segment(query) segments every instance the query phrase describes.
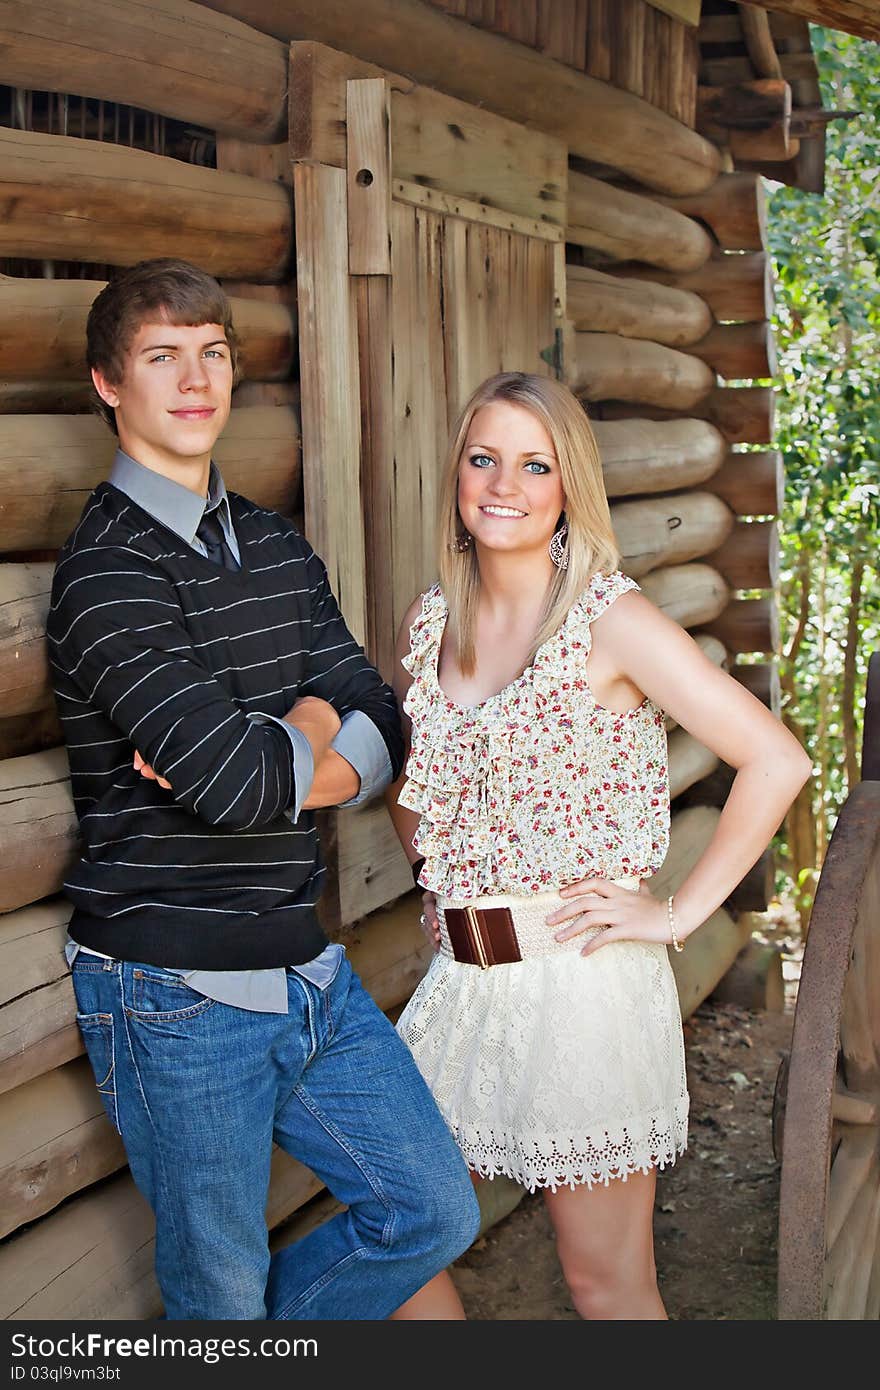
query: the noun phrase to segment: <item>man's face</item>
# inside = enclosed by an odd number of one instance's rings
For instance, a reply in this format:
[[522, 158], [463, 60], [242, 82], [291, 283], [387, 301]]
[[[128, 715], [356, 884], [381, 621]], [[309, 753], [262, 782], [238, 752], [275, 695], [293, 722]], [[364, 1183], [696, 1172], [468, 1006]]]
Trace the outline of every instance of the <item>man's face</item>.
[[229, 417], [233, 376], [230, 350], [223, 328], [217, 324], [178, 326], [160, 320], [143, 323], [135, 334], [126, 355], [121, 382], [111, 384], [103, 373], [93, 369], [93, 379], [100, 396], [115, 410], [120, 446], [136, 461], [199, 491], [202, 487], [202, 472], [205, 484], [212, 450]]

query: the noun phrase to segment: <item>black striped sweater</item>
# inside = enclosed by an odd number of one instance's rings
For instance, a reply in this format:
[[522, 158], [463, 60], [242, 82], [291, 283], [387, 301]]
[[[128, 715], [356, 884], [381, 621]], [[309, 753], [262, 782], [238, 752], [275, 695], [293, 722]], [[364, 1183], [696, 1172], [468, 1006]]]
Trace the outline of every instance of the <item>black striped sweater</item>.
[[[305, 811], [294, 824], [285, 813], [295, 798], [291, 747], [283, 728], [249, 719], [250, 714], [284, 715], [299, 695], [312, 694], [328, 700], [341, 715], [361, 709], [385, 739], [395, 778], [404, 754], [395, 698], [345, 627], [321, 561], [287, 520], [231, 492], [228, 497], [242, 561], [240, 571], [225, 570], [203, 557], [107, 482], [92, 495], [56, 566], [47, 632], [54, 688], [69, 753], [74, 798], [82, 835], [82, 854], [64, 884], [74, 908], [70, 934], [84, 946], [125, 959], [189, 968], [242, 969], [296, 964], [312, 959], [326, 944], [315, 911], [323, 876], [313, 813]], [[131, 766], [135, 747], [173, 787], [169, 791], [141, 777]]]

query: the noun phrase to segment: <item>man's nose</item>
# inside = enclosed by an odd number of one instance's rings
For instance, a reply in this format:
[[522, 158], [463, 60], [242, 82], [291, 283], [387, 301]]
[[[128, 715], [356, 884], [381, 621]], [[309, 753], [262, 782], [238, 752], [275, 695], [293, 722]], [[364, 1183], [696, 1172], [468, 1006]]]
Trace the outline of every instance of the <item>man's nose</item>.
[[179, 384], [181, 390], [207, 390], [210, 384], [210, 379], [205, 364], [200, 355], [192, 358], [184, 358], [181, 362]]

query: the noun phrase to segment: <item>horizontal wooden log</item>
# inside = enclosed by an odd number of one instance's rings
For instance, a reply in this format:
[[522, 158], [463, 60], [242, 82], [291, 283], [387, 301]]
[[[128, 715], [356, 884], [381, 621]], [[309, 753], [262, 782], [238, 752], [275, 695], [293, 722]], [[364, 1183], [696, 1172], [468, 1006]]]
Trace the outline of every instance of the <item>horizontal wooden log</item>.
[[766, 200], [761, 178], [752, 173], [731, 172], [721, 174], [709, 187], [698, 194], [681, 197], [655, 194], [656, 198], [668, 207], [705, 224], [711, 232], [720, 248], [733, 251], [763, 251], [766, 246]]
[[[156, 1319], [163, 1309], [154, 1273], [154, 1222], [150, 1208], [127, 1173], [122, 1173], [60, 1208], [29, 1229], [10, 1237], [0, 1252], [0, 1318], [84, 1321]], [[322, 1189], [320, 1182], [308, 1170], [277, 1148], [272, 1155], [267, 1224], [276, 1226]]]
[[91, 408], [92, 394], [90, 382], [84, 378], [78, 381], [48, 381], [0, 383], [0, 416], [19, 414], [73, 414], [88, 413]]
[[678, 727], [668, 735], [669, 781], [670, 798], [675, 798], [696, 782], [711, 773], [718, 763], [718, 757], [683, 728]]
[[[686, 1020], [712, 990], [730, 967], [742, 946], [745, 934], [744, 928], [724, 909], [719, 909], [689, 936], [686, 949], [678, 954], [669, 949], [670, 963], [675, 976], [682, 1018]], [[652, 894], [662, 899], [677, 892], [714, 835], [720, 812], [710, 808], [693, 808], [672, 815], [669, 852], [663, 865], [650, 882]]]
[[783, 507], [785, 484], [783, 469], [783, 456], [775, 449], [764, 450], [750, 449], [738, 453], [731, 450], [721, 467], [712, 476], [712, 481], [706, 483], [710, 492], [716, 492], [738, 516], [758, 517], [779, 516]]
[[[0, 374], [5, 382], [68, 381], [88, 377], [85, 355], [86, 322], [91, 303], [107, 282], [91, 280], [32, 279], [8, 277], [0, 279]], [[295, 314], [283, 304], [233, 297], [231, 301], [234, 327], [239, 340], [243, 372], [249, 379], [270, 381], [289, 377], [293, 363], [296, 338]]]
[[51, 563], [29, 564], [0, 563], [0, 714], [11, 716], [36, 710], [45, 704], [49, 689], [48, 659], [45, 638], [45, 627], [52, 581], [53, 567]]
[[173, 118], [257, 141], [279, 140], [286, 119], [287, 57], [285, 45], [238, 21], [221, 18], [204, 5], [181, 0], [152, 0], [148, 7], [133, 0], [96, 0], [86, 9], [71, 0], [1, 0], [0, 19], [3, 81], [10, 86], [79, 95], [148, 109]]
[[689, 492], [672, 495], [664, 494], [640, 500], [615, 503], [611, 508], [612, 524], [621, 554], [620, 568], [632, 578], [639, 578], [659, 566], [686, 562], [717, 550], [734, 526], [734, 517], [725, 504], [708, 492]]
[[778, 528], [775, 521], [737, 521], [719, 548], [712, 552], [706, 552], [706, 558], [722, 575], [733, 590], [755, 589], [771, 589], [776, 587], [779, 574], [779, 541]]
[[636, 493], [652, 493], [691, 487], [704, 482], [715, 473], [726, 453], [726, 442], [720, 432], [706, 422], [695, 420], [656, 422], [639, 419], [616, 421], [593, 420], [592, 426], [600, 451], [606, 492], [611, 498]]
[[290, 260], [292, 223], [289, 191], [279, 184], [184, 163], [160, 155], [91, 140], [0, 128], [0, 256], [73, 260], [129, 265], [151, 256], [182, 256], [215, 275], [269, 280], [281, 278]]
[[23, 715], [0, 718], [0, 760], [59, 745], [64, 739], [53, 699], [40, 708]]
[[[106, 1118], [87, 1059], [80, 1058], [45, 1075], [40, 1075], [0, 1098], [0, 1234], [4, 1235], [45, 1213], [76, 1192], [125, 1166], [125, 1155], [121, 1141]], [[420, 894], [412, 891], [404, 900], [366, 922], [347, 941], [347, 952], [365, 987], [381, 1008], [391, 1008], [408, 998], [426, 970], [432, 952], [419, 927]], [[26, 948], [17, 972], [40, 997], [39, 980], [49, 971], [61, 971], [63, 929], [59, 923], [49, 931], [56, 959], [44, 960], [46, 930], [37, 937], [39, 955], [34, 953], [34, 940], [18, 938], [19, 946]], [[65, 980], [71, 1017], [76, 1004], [69, 976]], [[16, 920], [37, 916], [39, 908], [9, 915]], [[5, 1021], [5, 1009], [0, 1009], [0, 1027]], [[0, 934], [0, 954], [4, 943]]]
[[696, 293], [703, 298], [717, 321], [760, 322], [771, 318], [775, 306], [771, 259], [763, 252], [726, 253], [718, 252], [693, 271], [675, 272], [648, 265], [626, 263], [609, 267], [609, 274], [647, 282], [659, 283]]
[[763, 129], [767, 126], [790, 120], [792, 108], [792, 94], [790, 84], [782, 78], [773, 79], [759, 78], [720, 86], [699, 85], [697, 91], [697, 129], [713, 140], [715, 128], [743, 130]]
[[579, 396], [590, 401], [619, 400], [667, 407], [684, 411], [697, 404], [713, 389], [715, 378], [710, 368], [688, 354], [650, 342], [628, 339], [612, 334], [577, 332], [575, 336], [575, 357], [570, 385]]
[[284, 40], [307, 37], [412, 77], [425, 84], [562, 139], [573, 153], [617, 167], [648, 186], [684, 192], [702, 188], [713, 181], [720, 164], [718, 150], [697, 134], [639, 98], [576, 71], [521, 44], [461, 23], [418, 0], [363, 0], [354, 10], [348, 0], [289, 0], [281, 7], [272, 0], [214, 0], [210, 8], [224, 11]]
[[737, 130], [729, 132], [729, 148], [734, 161], [767, 162], [772, 163], [786, 161], [796, 158], [800, 148], [800, 139], [790, 133], [790, 126], [779, 124], [760, 131]]
[[[152, 1221], [127, 1175], [79, 1199], [15, 1239], [16, 1265], [25, 1280], [13, 1298], [0, 1303], [0, 1316], [54, 1316], [107, 1318], [155, 1316], [160, 1307], [152, 1273]], [[10, 1093], [0, 1104], [17, 1122], [7, 1127], [6, 1153], [0, 1153], [0, 1209], [12, 1229], [77, 1191], [97, 1176], [113, 1172], [125, 1159], [115, 1146], [114, 1132], [99, 1110], [100, 1104], [87, 1063], [84, 1059]], [[348, 949], [355, 970], [378, 1005], [386, 1010], [403, 1003], [423, 975], [432, 954], [418, 925], [420, 894], [411, 891], [403, 900], [366, 922], [349, 938]], [[274, 1229], [320, 1189], [320, 1182], [302, 1165], [276, 1150], [273, 1159], [267, 1222]], [[118, 1217], [105, 1268], [91, 1258], [91, 1249], [78, 1246], [78, 1232], [103, 1243], [100, 1213], [109, 1205]], [[33, 958], [24, 968], [32, 989], [36, 989], [47, 964]], [[80, 1278], [69, 1281], [66, 1263], [72, 1246]], [[70, 977], [64, 979], [71, 1008], [75, 1008]], [[9, 1245], [0, 1254], [0, 1287], [4, 1286], [3, 1265]], [[139, 1258], [145, 1242], [151, 1259], [143, 1264]], [[132, 1279], [129, 1260], [136, 1258], [137, 1275]], [[81, 1213], [82, 1220], [69, 1221], [70, 1211]], [[47, 1229], [54, 1233], [48, 1244], [41, 1238]]]
[[725, 609], [729, 599], [728, 587], [717, 571], [707, 564], [691, 562], [686, 564], [664, 567], [648, 574], [640, 581], [641, 588], [648, 598], [683, 627], [690, 628], [709, 623]]
[[719, 761], [714, 769], [689, 787], [681, 794], [678, 805], [684, 807], [692, 806], [722, 808], [728, 799], [735, 775], [735, 770], [723, 761]]
[[705, 302], [697, 295], [646, 282], [613, 277], [588, 267], [567, 266], [567, 313], [577, 330], [609, 332], [639, 339], [648, 339], [668, 346], [679, 347], [704, 340], [712, 325], [712, 316]]
[[289, 158], [348, 168], [347, 81], [384, 78], [390, 90], [391, 169], [393, 178], [460, 197], [558, 227], [565, 222], [565, 192], [567, 180], [567, 150], [561, 142], [535, 129], [528, 130], [480, 105], [465, 102], [389, 70], [316, 42], [296, 42], [291, 46]]
[[720, 376], [728, 380], [765, 379], [773, 378], [777, 371], [777, 364], [774, 335], [768, 322], [742, 322], [734, 323], [714, 324], [705, 337], [689, 346], [688, 351], [705, 362]]
[[781, 949], [773, 943], [750, 940], [743, 947], [730, 968], [721, 979], [713, 992], [713, 999], [721, 1003], [732, 1003], [749, 1010], [762, 1010], [779, 1013], [785, 1009], [785, 991]]
[[748, 872], [734, 890], [729, 899], [732, 906], [741, 912], [766, 912], [775, 893], [775, 855], [771, 846], [767, 847], [759, 859]]
[[73, 1193], [119, 1170], [126, 1162], [124, 1146], [118, 1133], [108, 1121], [88, 1059], [79, 1058], [0, 1097], [0, 1237], [43, 1215]]
[[[707, 84], [723, 86], [750, 80], [754, 75], [754, 69], [750, 58], [743, 53], [706, 59], [701, 62], [700, 75]], [[779, 54], [781, 76], [790, 83], [818, 80], [818, 73], [815, 57], [811, 50]]]
[[775, 662], [737, 663], [731, 667], [731, 674], [774, 713], [779, 718], [781, 710], [781, 687], [778, 667]]
[[66, 750], [59, 748], [6, 760], [0, 766], [0, 912], [8, 912], [59, 892], [67, 869], [77, 851], [78, 830], [70, 787]]
[[779, 620], [776, 600], [771, 596], [757, 598], [733, 599], [718, 618], [705, 624], [706, 630], [721, 639], [729, 653], [775, 653], [779, 651]]
[[[723, 386], [712, 389], [708, 394], [687, 410], [689, 416], [707, 420], [715, 426], [730, 443], [765, 444], [772, 441], [775, 428], [775, 393], [771, 386]], [[602, 419], [623, 419], [632, 416], [632, 407], [626, 400], [601, 402], [600, 411]], [[638, 412], [648, 418], [665, 420], [682, 417], [682, 410], [670, 410], [658, 405], [643, 403]]]
[[72, 908], [65, 898], [53, 898], [0, 916], [0, 1092], [5, 1092], [66, 1063], [83, 1052], [82, 1038], [76, 1023], [76, 1004], [63, 951]]
[[611, 261], [640, 261], [674, 272], [690, 272], [707, 261], [713, 250], [713, 241], [699, 222], [638, 192], [626, 191], [575, 170], [569, 170], [569, 179], [566, 241], [600, 252]]
[[[61, 546], [73, 529], [92, 490], [108, 475], [117, 441], [103, 423], [95, 416], [0, 416], [0, 548], [14, 551]], [[256, 406], [234, 409], [213, 453], [228, 487], [288, 516], [299, 508], [301, 493], [300, 439], [298, 413], [288, 407]], [[33, 689], [28, 708], [36, 708], [42, 697]]]

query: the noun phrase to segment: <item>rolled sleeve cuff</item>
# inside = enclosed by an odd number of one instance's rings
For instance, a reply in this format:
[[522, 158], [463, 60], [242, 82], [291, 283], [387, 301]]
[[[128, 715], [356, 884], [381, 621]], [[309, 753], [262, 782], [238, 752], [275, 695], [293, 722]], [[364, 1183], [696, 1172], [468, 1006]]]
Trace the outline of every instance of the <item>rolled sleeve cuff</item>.
[[365, 713], [356, 709], [345, 715], [339, 731], [330, 746], [351, 765], [360, 777], [360, 788], [357, 795], [339, 805], [346, 807], [356, 806], [380, 793], [392, 781], [392, 767], [386, 744], [377, 727]]
[[314, 778], [314, 759], [311, 747], [305, 735], [298, 729], [282, 719], [259, 712], [251, 712], [248, 717], [258, 723], [272, 723], [283, 729], [289, 740], [292, 750], [294, 786], [294, 800], [286, 812], [294, 822], [299, 818], [303, 804], [311, 789]]

